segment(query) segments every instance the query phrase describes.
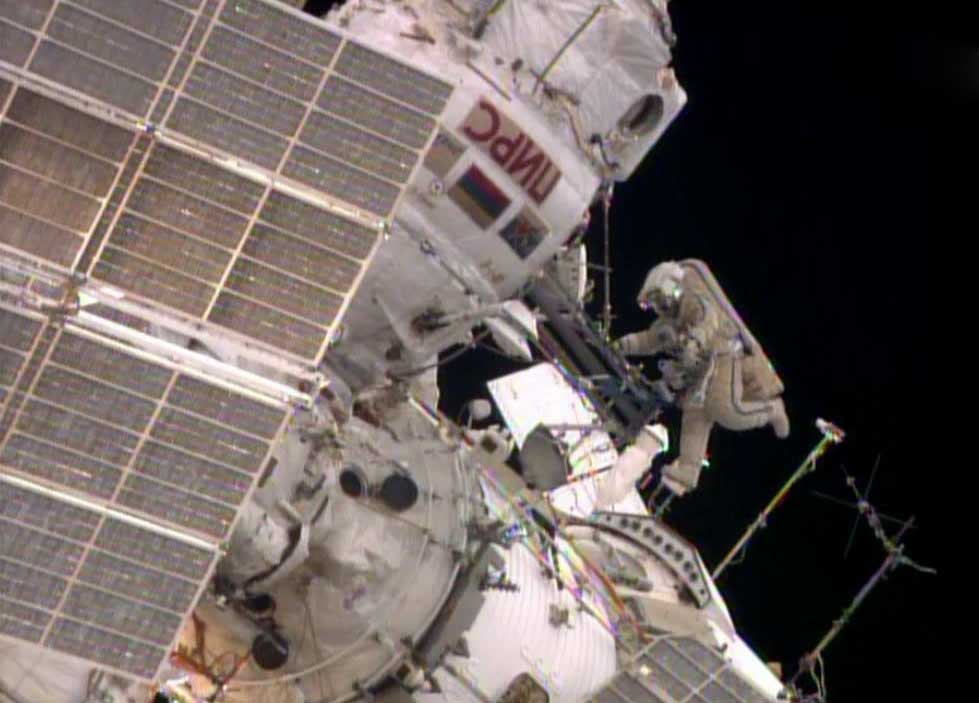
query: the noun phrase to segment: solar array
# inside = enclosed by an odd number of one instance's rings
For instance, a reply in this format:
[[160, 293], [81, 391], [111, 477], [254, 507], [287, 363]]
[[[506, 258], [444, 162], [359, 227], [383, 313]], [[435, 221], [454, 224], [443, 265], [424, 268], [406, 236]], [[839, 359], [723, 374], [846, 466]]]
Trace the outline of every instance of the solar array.
[[0, 443], [0, 465], [101, 500], [109, 500], [172, 525], [193, 530], [216, 539], [224, 539], [237, 510], [262, 467], [284, 418], [284, 411], [193, 377], [136, 357], [64, 329], [44, 337], [34, 357], [42, 359], [21, 382], [0, 423], [6, 431]]
[[82, 657], [135, 676], [152, 678], [165, 657], [202, 584], [207, 580], [219, 544], [229, 537], [235, 518], [265, 465], [290, 409], [285, 404], [262, 399], [170, 367], [148, 355], [79, 330], [71, 330], [24, 311], [0, 306], [0, 634]]
[[691, 638], [661, 638], [645, 650], [630, 669], [621, 671], [606, 687], [591, 699], [597, 703], [771, 703], [770, 699], [737, 674], [720, 654]]
[[449, 84], [372, 50], [271, 0], [0, 0], [0, 244], [64, 271], [82, 273], [153, 304], [232, 331], [303, 359], [319, 358], [433, 132], [452, 90]]
[[[45, 280], [58, 280], [53, 297], [70, 303], [78, 285], [101, 301], [85, 310], [144, 332], [149, 318], [205, 328], [246, 349], [246, 342], [309, 366], [320, 358], [433, 134], [453, 87], [417, 69], [367, 48], [282, 3], [264, 0], [0, 0], [0, 259], [7, 265], [26, 265]], [[0, 290], [0, 637], [36, 643], [139, 678], [155, 678], [268, 458], [290, 412], [288, 405], [75, 325], [7, 304]], [[153, 314], [133, 319], [113, 304], [114, 296], [125, 296]]]
[[113, 518], [0, 481], [0, 634], [80, 657], [141, 678], [153, 678], [167, 655], [176, 635], [212, 565], [214, 553]]

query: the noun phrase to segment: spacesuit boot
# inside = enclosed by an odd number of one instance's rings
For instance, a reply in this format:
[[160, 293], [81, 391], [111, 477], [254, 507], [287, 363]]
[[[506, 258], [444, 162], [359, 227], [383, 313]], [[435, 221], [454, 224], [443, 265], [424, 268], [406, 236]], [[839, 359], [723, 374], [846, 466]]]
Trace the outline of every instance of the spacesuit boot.
[[682, 496], [689, 491], [695, 489], [699, 481], [701, 467], [679, 460], [678, 459], [663, 469], [662, 480], [668, 489], [678, 496]]
[[679, 444], [679, 457], [663, 469], [662, 479], [667, 488], [677, 495], [681, 495], [697, 487], [713, 423], [704, 408], [695, 406], [687, 406], [683, 408]]

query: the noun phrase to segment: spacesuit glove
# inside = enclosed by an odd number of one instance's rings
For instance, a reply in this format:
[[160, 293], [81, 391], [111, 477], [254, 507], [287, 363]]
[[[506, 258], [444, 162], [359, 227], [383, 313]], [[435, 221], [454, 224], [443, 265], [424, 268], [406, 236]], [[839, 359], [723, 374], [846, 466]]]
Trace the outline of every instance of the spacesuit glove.
[[654, 323], [655, 333], [655, 342], [658, 349], [668, 349], [677, 345], [678, 341], [678, 335], [673, 325]]
[[693, 370], [698, 368], [702, 363], [704, 354], [703, 349], [699, 342], [692, 338], [686, 338], [681, 354], [681, 363], [684, 368], [688, 370]]

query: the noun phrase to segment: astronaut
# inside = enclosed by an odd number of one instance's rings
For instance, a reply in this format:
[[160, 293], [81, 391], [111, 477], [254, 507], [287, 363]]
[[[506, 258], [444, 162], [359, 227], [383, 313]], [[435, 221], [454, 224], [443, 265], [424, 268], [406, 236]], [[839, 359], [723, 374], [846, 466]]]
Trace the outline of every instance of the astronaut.
[[716, 423], [729, 430], [740, 431], [771, 425], [779, 439], [789, 435], [789, 422], [781, 396], [783, 386], [760, 346], [737, 315], [706, 265], [696, 260], [680, 262], [663, 262], [650, 271], [638, 296], [641, 309], [654, 311], [658, 317], [646, 331], [627, 335], [616, 342], [626, 355], [647, 355], [664, 354], [666, 358], [658, 363], [662, 379], [676, 395], [682, 414], [679, 458], [664, 469], [663, 482], [678, 496], [696, 487], [712, 427]]
[[661, 423], [643, 427], [633, 443], [620, 454], [615, 464], [604, 474], [596, 480], [597, 489], [594, 504], [594, 510], [613, 510], [624, 512], [622, 508], [617, 507], [635, 487], [636, 483], [649, 468], [655, 456], [668, 449], [669, 441], [667, 429]]

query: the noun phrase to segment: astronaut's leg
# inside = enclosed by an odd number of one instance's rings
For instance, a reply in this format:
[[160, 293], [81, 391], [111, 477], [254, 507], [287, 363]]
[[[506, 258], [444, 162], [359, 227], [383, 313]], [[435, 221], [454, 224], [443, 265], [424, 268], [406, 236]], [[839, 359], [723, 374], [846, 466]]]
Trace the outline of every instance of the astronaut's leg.
[[714, 421], [729, 430], [740, 431], [762, 427], [770, 423], [778, 437], [786, 437], [789, 433], [789, 423], [781, 397], [765, 401], [748, 401], [743, 398], [741, 356], [734, 354], [726, 354], [717, 356], [715, 372], [708, 389], [705, 408]]
[[681, 427], [679, 442], [681, 455], [663, 470], [664, 479], [669, 487], [676, 493], [681, 494], [696, 487], [706, 452], [710, 433], [713, 423], [705, 408], [693, 406], [684, 408], [682, 412]]

